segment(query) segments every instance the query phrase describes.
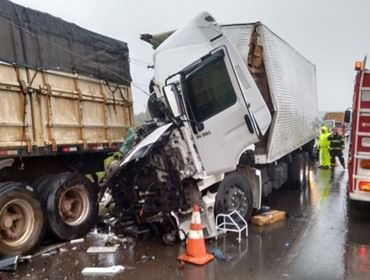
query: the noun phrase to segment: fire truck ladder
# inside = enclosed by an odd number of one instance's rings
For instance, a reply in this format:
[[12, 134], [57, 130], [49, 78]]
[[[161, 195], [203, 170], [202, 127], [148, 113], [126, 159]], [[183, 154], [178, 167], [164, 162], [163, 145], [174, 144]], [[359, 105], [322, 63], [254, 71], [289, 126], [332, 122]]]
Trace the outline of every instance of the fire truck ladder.
[[[369, 73], [365, 69], [366, 61], [367, 57], [365, 56], [362, 66], [361, 73], [360, 81], [358, 91], [359, 91], [357, 103], [356, 114], [355, 141], [353, 154], [354, 158], [350, 160], [355, 160], [352, 165], [353, 171], [353, 185], [354, 187], [357, 179], [369, 179], [369, 178], [362, 176], [357, 173], [357, 164], [356, 160], [363, 159], [370, 159], [370, 152], [359, 151], [359, 142], [361, 141], [361, 137], [370, 137], [370, 132], [366, 132], [360, 131], [360, 116], [370, 116], [370, 108], [362, 108], [361, 105], [362, 101], [370, 101], [370, 99], [368, 100], [364, 100], [363, 92], [370, 92], [370, 87], [363, 87], [365, 73]], [[368, 97], [364, 98], [368, 99]]]

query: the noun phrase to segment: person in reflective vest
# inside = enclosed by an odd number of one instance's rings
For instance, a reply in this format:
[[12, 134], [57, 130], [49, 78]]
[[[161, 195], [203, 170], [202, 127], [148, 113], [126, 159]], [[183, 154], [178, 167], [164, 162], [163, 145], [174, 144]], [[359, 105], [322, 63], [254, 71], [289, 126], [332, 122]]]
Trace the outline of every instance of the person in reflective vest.
[[329, 138], [330, 134], [327, 127], [323, 126], [321, 129], [321, 133], [319, 138], [319, 142], [317, 148], [318, 150], [319, 148], [319, 158], [320, 164], [319, 168], [328, 169], [329, 169], [331, 161], [331, 158], [329, 150], [330, 146]]
[[336, 158], [337, 156], [343, 168], [345, 169], [345, 160], [343, 156], [343, 150], [345, 146], [345, 144], [342, 135], [338, 134], [338, 130], [335, 126], [332, 133], [328, 138], [330, 142], [330, 150], [331, 162], [331, 166], [334, 167], [336, 163]]

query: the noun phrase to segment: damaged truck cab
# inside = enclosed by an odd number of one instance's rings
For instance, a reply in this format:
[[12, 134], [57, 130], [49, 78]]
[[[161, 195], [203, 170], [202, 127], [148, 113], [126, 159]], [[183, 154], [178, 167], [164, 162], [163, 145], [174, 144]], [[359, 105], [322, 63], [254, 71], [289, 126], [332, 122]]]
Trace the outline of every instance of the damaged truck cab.
[[[278, 188], [287, 182], [290, 172], [292, 185], [304, 186], [308, 170], [308, 152], [313, 146], [313, 141], [316, 135], [317, 107], [314, 66], [304, 59], [303, 71], [309, 71], [308, 85], [295, 86], [291, 95], [302, 94], [315, 97], [307, 104], [311, 111], [293, 107], [287, 109], [292, 111], [293, 117], [300, 127], [292, 127], [277, 114], [280, 104], [271, 100], [277, 98], [275, 81], [268, 76], [263, 59], [261, 43], [257, 35], [257, 27], [266, 28], [260, 24], [226, 26], [219, 26], [210, 14], [203, 12], [184, 28], [161, 36], [154, 54], [154, 76], [151, 86], [152, 95], [147, 106], [156, 123], [148, 127], [117, 169], [112, 172], [106, 182], [111, 188], [116, 207], [115, 211], [122, 221], [133, 219], [140, 224], [149, 224], [161, 230], [167, 239], [169, 233], [180, 232], [180, 237], [184, 237], [183, 232], [188, 232], [191, 208], [195, 204], [201, 204], [203, 229], [206, 237], [216, 236], [214, 214], [237, 210], [245, 219], [249, 220], [253, 208], [260, 209], [262, 196], [270, 193], [272, 188]], [[296, 139], [283, 144], [283, 151], [273, 154], [274, 129], [302, 129], [304, 124], [309, 132], [293, 135]], [[232, 41], [237, 35], [241, 41], [247, 38], [248, 44], [241, 48]], [[145, 40], [154, 42], [154, 36], [147, 35]], [[294, 50], [293, 57], [303, 60]], [[276, 126], [277, 119], [284, 125]], [[290, 71], [286, 75], [296, 75]]]

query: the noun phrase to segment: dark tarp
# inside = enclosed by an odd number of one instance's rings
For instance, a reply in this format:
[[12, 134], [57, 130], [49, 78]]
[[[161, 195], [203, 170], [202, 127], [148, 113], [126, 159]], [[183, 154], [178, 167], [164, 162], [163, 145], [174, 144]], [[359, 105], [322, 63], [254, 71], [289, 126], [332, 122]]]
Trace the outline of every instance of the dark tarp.
[[129, 65], [129, 51], [126, 43], [100, 35], [82, 28], [74, 24], [41, 12], [26, 8], [6, 0], [0, 0], [0, 60], [9, 63], [25, 67], [38, 68], [44, 70], [56, 70], [93, 76], [93, 77], [122, 84], [129, 85], [131, 81]]

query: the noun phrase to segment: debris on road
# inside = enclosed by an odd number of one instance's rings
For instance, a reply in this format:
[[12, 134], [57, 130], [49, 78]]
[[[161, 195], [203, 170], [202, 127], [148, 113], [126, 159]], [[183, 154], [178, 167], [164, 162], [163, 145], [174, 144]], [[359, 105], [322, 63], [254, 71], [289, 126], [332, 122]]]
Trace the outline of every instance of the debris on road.
[[[44, 248], [39, 251], [31, 256], [29, 256], [33, 258], [39, 256], [45, 257], [54, 256], [60, 253], [63, 253], [68, 251], [68, 249], [62, 247], [68, 246], [66, 245], [71, 244], [78, 244], [83, 242], [86, 240], [83, 238], [79, 238], [81, 239], [70, 240], [72, 241], [55, 244], [51, 245]], [[77, 248], [78, 247], [74, 247], [70, 250], [76, 250]]]
[[57, 255], [60, 251], [61, 250], [56, 249], [42, 254], [41, 255], [42, 257], [46, 257], [53, 256]]
[[124, 271], [125, 267], [121, 265], [115, 265], [117, 266], [105, 267], [87, 267], [83, 269], [81, 273], [84, 275], [114, 275], [120, 273]]
[[118, 243], [117, 245], [111, 246], [90, 246], [87, 250], [86, 252], [89, 253], [115, 253], [117, 250], [119, 246]]
[[33, 255], [32, 254], [32, 258], [39, 256], [42, 256], [54, 251], [62, 251], [67, 249], [65, 249], [61, 250], [61, 248], [65, 246], [65, 245], [69, 243], [70, 242], [63, 242], [65, 243], [54, 244], [46, 247], [42, 249], [38, 252]]
[[64, 248], [60, 248], [59, 250], [61, 254], [62, 253], [69, 251], [68, 250]]
[[75, 239], [70, 241], [70, 244], [78, 244], [84, 242], [85, 239], [83, 238], [78, 238], [80, 239]]
[[286, 213], [286, 218], [299, 220], [304, 220], [309, 218], [309, 215], [305, 213]]
[[260, 211], [261, 213], [265, 213], [271, 210], [272, 209], [268, 206], [262, 206]]
[[19, 263], [23, 263], [31, 260], [32, 256], [28, 255], [29, 256], [16, 256], [10, 257], [3, 259], [0, 260], [0, 271], [16, 271]]
[[215, 257], [218, 260], [225, 261], [229, 261], [234, 259], [234, 256], [228, 255], [223, 252], [220, 248], [213, 248], [211, 251], [211, 252]]
[[130, 245], [134, 244], [134, 239], [129, 237], [120, 237], [115, 235], [111, 235], [105, 238], [105, 246], [109, 246], [118, 245], [124, 246], [122, 247], [125, 248]]
[[152, 260], [155, 260], [155, 256], [142, 255], [141, 257], [141, 261], [144, 262]]
[[260, 215], [258, 215], [251, 217], [251, 223], [257, 225], [261, 226], [263, 225], [272, 224], [285, 219], [286, 217], [286, 215], [284, 211], [272, 210], [269, 211], [264, 213]]

